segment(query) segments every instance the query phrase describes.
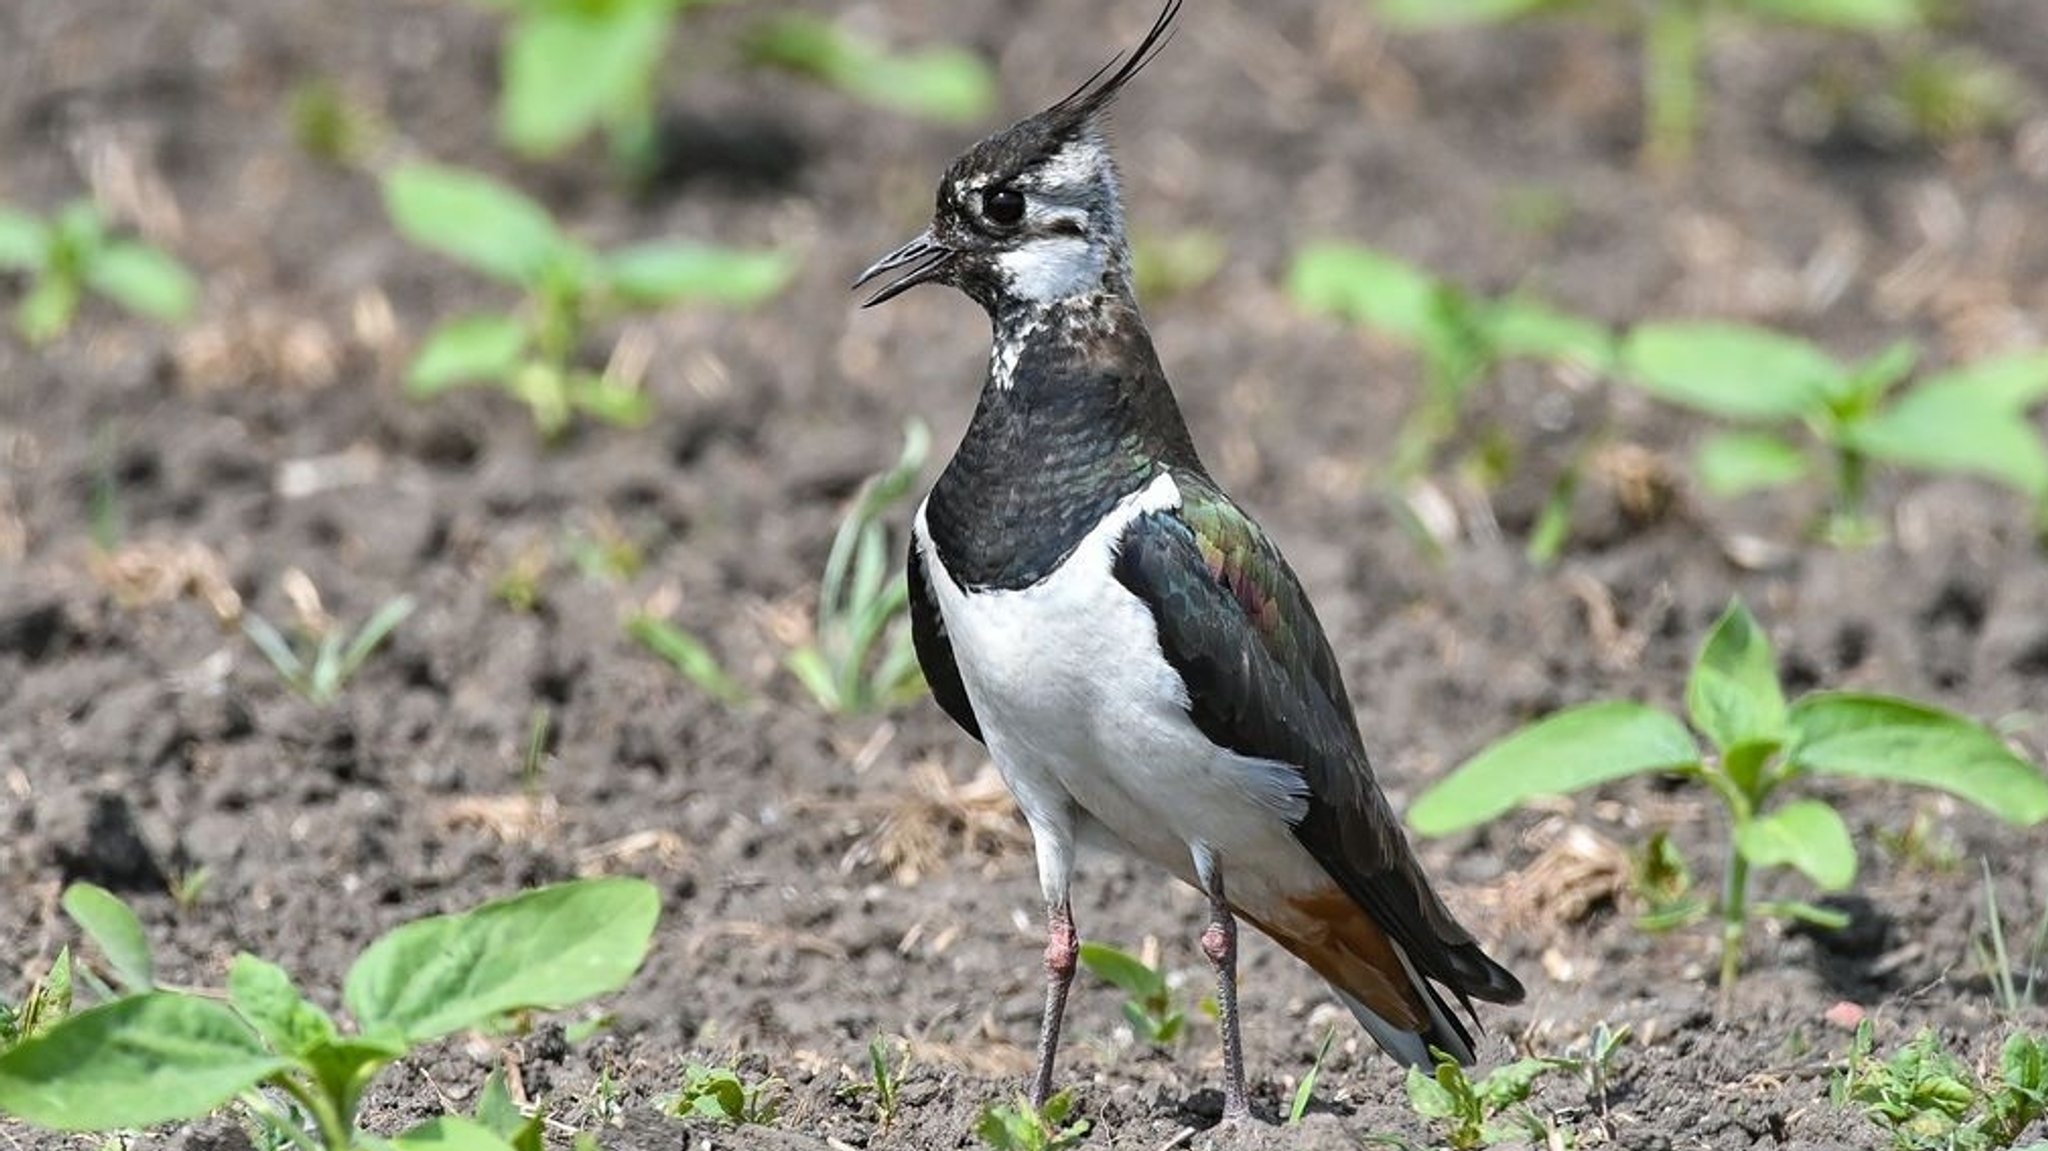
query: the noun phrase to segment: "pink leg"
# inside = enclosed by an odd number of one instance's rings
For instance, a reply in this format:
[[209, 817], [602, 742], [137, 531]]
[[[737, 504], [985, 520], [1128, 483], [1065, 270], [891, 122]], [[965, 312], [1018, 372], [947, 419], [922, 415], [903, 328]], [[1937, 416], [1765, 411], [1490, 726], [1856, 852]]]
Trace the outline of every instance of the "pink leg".
[[1077, 966], [1078, 936], [1073, 925], [1069, 904], [1063, 902], [1048, 907], [1047, 940], [1044, 957], [1047, 981], [1039, 1044], [1038, 1064], [1031, 1095], [1033, 1107], [1042, 1107], [1052, 1094], [1053, 1070], [1067, 996]]

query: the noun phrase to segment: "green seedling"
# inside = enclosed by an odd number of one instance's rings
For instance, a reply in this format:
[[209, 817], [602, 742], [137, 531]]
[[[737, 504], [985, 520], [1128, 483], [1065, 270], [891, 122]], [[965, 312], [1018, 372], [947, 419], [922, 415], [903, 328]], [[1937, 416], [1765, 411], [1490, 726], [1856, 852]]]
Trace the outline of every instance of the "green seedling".
[[145, 242], [108, 236], [105, 219], [89, 201], [73, 201], [48, 220], [0, 206], [0, 271], [25, 275], [30, 286], [15, 310], [15, 328], [30, 344], [41, 345], [62, 335], [69, 327], [88, 291], [110, 300], [131, 313], [165, 323], [179, 323], [191, 315], [200, 293], [193, 276], [173, 257]]
[[1215, 278], [1226, 262], [1228, 250], [1222, 238], [1212, 231], [1196, 229], [1167, 234], [1140, 234], [1134, 240], [1131, 254], [1133, 284], [1139, 299], [1147, 304], [1162, 302], [1199, 290]]
[[728, 674], [716, 656], [699, 638], [659, 618], [640, 612], [628, 618], [626, 625], [628, 635], [646, 649], [666, 662], [693, 684], [721, 702], [731, 705], [744, 702], [748, 696], [746, 689]]
[[1337, 1031], [1333, 1028], [1327, 1028], [1310, 1068], [1297, 1086], [1293, 1094], [1286, 1122], [1286, 1126], [1295, 1126], [1301, 1123], [1313, 1098], [1313, 1093]]
[[1524, 1106], [1538, 1078], [1566, 1066], [1562, 1061], [1542, 1058], [1525, 1059], [1497, 1068], [1476, 1081], [1448, 1055], [1436, 1050], [1433, 1075], [1413, 1066], [1407, 1070], [1406, 1087], [1409, 1104], [1418, 1115], [1436, 1121], [1444, 1144], [1455, 1151], [1489, 1147], [1512, 1140], [1527, 1139], [1540, 1147], [1545, 1144], [1550, 1125]]
[[1708, 490], [1726, 496], [1784, 486], [1806, 479], [1813, 469], [1806, 450], [1794, 437], [1802, 425], [1830, 459], [1834, 506], [1821, 534], [1834, 542], [1856, 543], [1876, 535], [1864, 507], [1868, 473], [1873, 464], [1987, 479], [2014, 489], [2034, 501], [2042, 530], [2048, 531], [2048, 445], [2029, 420], [2028, 409], [2048, 400], [2048, 354], [2037, 353], [1993, 359], [1925, 377], [1900, 395], [1892, 395], [1914, 370], [1917, 353], [1904, 342], [1859, 365], [1845, 365], [1812, 343], [1763, 329], [1717, 323], [1658, 323], [1636, 328], [1624, 342], [1621, 376], [1654, 396], [1736, 424], [1741, 429], [1712, 436], [1701, 445], [1695, 466]]
[[1614, 356], [1614, 337], [1598, 323], [1564, 313], [1520, 293], [1497, 299], [1480, 297], [1425, 270], [1378, 251], [1349, 245], [1328, 243], [1309, 246], [1298, 253], [1288, 274], [1287, 290], [1297, 305], [1308, 311], [1361, 324], [1417, 350], [1423, 360], [1426, 386], [1424, 400], [1402, 428], [1392, 468], [1396, 479], [1408, 479], [1429, 470], [1442, 443], [1458, 431], [1476, 394], [1505, 360], [1528, 359], [1575, 366], [1596, 373], [1608, 371]]
[[1790, 918], [1838, 929], [1846, 923], [1840, 914], [1799, 902], [1751, 902], [1751, 870], [1792, 867], [1827, 892], [1847, 888], [1857, 875], [1857, 851], [1841, 816], [1822, 798], [1783, 798], [1813, 776], [1878, 779], [1949, 792], [2017, 826], [2048, 820], [2048, 776], [2012, 751], [1998, 734], [1964, 717], [1917, 702], [1874, 694], [1816, 691], [1787, 704], [1771, 646], [1760, 625], [1738, 599], [1709, 631], [1691, 673], [1685, 696], [1689, 718], [1715, 751], [1705, 757], [1687, 725], [1666, 711], [1629, 701], [1598, 702], [1570, 708], [1539, 721], [1486, 748], [1416, 800], [1409, 813], [1410, 826], [1429, 837], [1479, 825], [1538, 797], [1576, 792], [1616, 779], [1645, 774], [1672, 774], [1701, 784], [1722, 802], [1729, 830], [1719, 911], [1722, 922], [1721, 986], [1725, 1002], [1738, 973], [1747, 923], [1755, 916]]
[[1640, 42], [1644, 126], [1642, 146], [1646, 163], [1663, 171], [1679, 170], [1689, 166], [1701, 116], [1701, 79], [1705, 54], [1718, 24], [1736, 19], [1794, 24], [1867, 33], [1899, 32], [1919, 25], [1922, 17], [1920, 0], [1379, 0], [1378, 10], [1394, 27], [1406, 30], [1504, 23], [1537, 16], [1578, 15], [1627, 28]]
[[71, 1013], [73, 998], [73, 960], [68, 946], [61, 949], [46, 973], [31, 984], [19, 1003], [9, 1003], [0, 999], [0, 1055], [18, 1044], [46, 1033]]
[[370, 109], [351, 97], [341, 85], [328, 78], [314, 78], [295, 84], [289, 96], [287, 113], [293, 138], [302, 151], [323, 162], [339, 166], [358, 165], [378, 150], [385, 132], [384, 125]]
[[1926, 810], [1917, 810], [1904, 828], [1879, 828], [1876, 837], [1877, 846], [1901, 869], [1916, 869], [1932, 873], [1953, 873], [1962, 866], [1963, 854], [1953, 834]]
[[414, 397], [427, 398], [461, 385], [495, 385], [528, 406], [539, 432], [550, 439], [564, 433], [578, 413], [618, 426], [637, 427], [651, 418], [651, 400], [636, 382], [587, 367], [582, 354], [590, 327], [626, 313], [652, 310], [685, 300], [749, 307], [777, 293], [790, 276], [790, 261], [783, 254], [659, 240], [601, 253], [566, 236], [542, 207], [522, 194], [475, 173], [426, 164], [406, 164], [393, 169], [383, 181], [386, 209], [405, 238], [523, 291], [523, 302], [514, 310], [471, 315], [443, 322], [428, 337], [408, 368], [406, 386]]
[[865, 714], [893, 708], [916, 698], [925, 688], [908, 628], [908, 584], [905, 569], [892, 567], [892, 558], [904, 552], [892, 543], [883, 517], [913, 492], [929, 449], [929, 432], [921, 421], [906, 425], [903, 448], [896, 465], [862, 485], [836, 531], [821, 583], [812, 641], [796, 648], [786, 658], [786, 666], [828, 713]]
[[863, 1096], [872, 1098], [878, 1127], [887, 1131], [899, 1113], [901, 1084], [910, 1061], [907, 1045], [898, 1044], [902, 1049], [892, 1063], [890, 1055], [891, 1041], [878, 1035], [872, 1038], [867, 1048], [868, 1078], [844, 1083], [837, 1093], [843, 1098], [854, 1101]]
[[500, 56], [499, 135], [504, 142], [527, 158], [556, 157], [597, 130], [605, 132], [616, 165], [629, 179], [643, 178], [654, 166], [657, 131], [657, 83], [678, 12], [701, 0], [479, 0], [483, 5], [509, 13]]
[[1059, 1151], [1079, 1145], [1090, 1129], [1087, 1119], [1066, 1123], [1074, 1102], [1069, 1092], [1061, 1091], [1049, 1098], [1041, 1108], [1035, 1108], [1021, 1097], [1011, 1104], [993, 1104], [983, 1109], [973, 1130], [982, 1143], [996, 1151]]
[[347, 1030], [301, 994], [283, 968], [243, 952], [230, 965], [226, 990], [170, 990], [155, 986], [148, 945], [132, 912], [103, 890], [74, 884], [63, 906], [102, 953], [121, 991], [0, 1053], [0, 1111], [40, 1128], [69, 1132], [101, 1132], [192, 1120], [235, 1104], [276, 1144], [314, 1151], [384, 1148], [406, 1151], [455, 1146], [478, 1151], [529, 1151], [532, 1141], [502, 1133], [503, 1107], [477, 1120], [456, 1116], [437, 1118], [385, 1142], [357, 1126], [364, 1093], [382, 1070], [425, 1044], [457, 1032], [501, 1027], [515, 1013], [573, 1005], [620, 989], [646, 957], [660, 906], [654, 886], [636, 878], [602, 878], [555, 885], [492, 901], [465, 913], [430, 917], [401, 926], [371, 944], [349, 968], [341, 998], [355, 1029]]
[[846, 30], [827, 18], [793, 13], [765, 21], [751, 31], [745, 46], [754, 63], [780, 68], [820, 81], [868, 103], [911, 115], [951, 123], [972, 123], [986, 118], [995, 106], [996, 84], [990, 68], [979, 56], [958, 47], [942, 46], [898, 54]]
[[168, 893], [180, 911], [189, 913], [195, 909], [210, 888], [213, 875], [211, 868], [204, 864], [192, 867], [178, 869], [168, 877]]
[[1707, 903], [1693, 895], [1694, 880], [1689, 866], [1667, 832], [1661, 829], [1652, 833], [1641, 850], [1631, 856], [1630, 886], [1646, 909], [1637, 919], [1637, 926], [1645, 931], [1662, 932], [1688, 925], [1707, 915], [1710, 909]]
[[729, 1126], [771, 1125], [780, 1109], [776, 1097], [781, 1088], [780, 1080], [770, 1078], [754, 1081], [744, 1079], [734, 1068], [709, 1066], [693, 1063], [686, 1067], [681, 1091], [664, 1106], [670, 1115], [710, 1119]]
[[1632, 1037], [1632, 1029], [1626, 1024], [1616, 1028], [1601, 1020], [1596, 1026], [1583, 1045], [1569, 1050], [1563, 1064], [1577, 1069], [1586, 1084], [1588, 1097], [1595, 1106], [1604, 1124], [1610, 1117], [1610, 1092], [1617, 1076], [1617, 1063], [1620, 1052]]
[[[2023, 952], [2016, 954], [2008, 948], [2004, 923], [1988, 861], [1980, 859], [1985, 902], [1984, 934], [1972, 937], [1972, 950], [1991, 987], [1997, 1007], [2006, 1016], [2017, 1016], [2035, 1003], [2037, 985], [2044, 967], [2048, 965], [2048, 910], [2044, 912], [2034, 928]], [[2022, 978], [2015, 978], [2016, 970], [2025, 971]]]
[[1136, 957], [1109, 945], [1088, 941], [1081, 944], [1079, 954], [1080, 963], [1097, 976], [1124, 992], [1127, 997], [1121, 1009], [1138, 1040], [1157, 1047], [1171, 1047], [1185, 1030], [1186, 1014], [1177, 1004], [1164, 973]]
[[2048, 1044], [2027, 1033], [2014, 1033], [2003, 1043], [1997, 1072], [1981, 1079], [1968, 1065], [1947, 1050], [1932, 1031], [1924, 1031], [1886, 1060], [1875, 1057], [1872, 1025], [1867, 1019], [1859, 1027], [1846, 1064], [1834, 1081], [1831, 1094], [1838, 1105], [1853, 1106], [1891, 1134], [1891, 1146], [1899, 1151], [1991, 1151], [2012, 1147], [2031, 1125], [2048, 1113]]
[[265, 657], [288, 686], [317, 707], [331, 706], [371, 654], [415, 611], [416, 603], [410, 596], [399, 596], [385, 603], [352, 635], [328, 620], [302, 621], [300, 640], [295, 644], [263, 617], [251, 611], [243, 614], [243, 632]]

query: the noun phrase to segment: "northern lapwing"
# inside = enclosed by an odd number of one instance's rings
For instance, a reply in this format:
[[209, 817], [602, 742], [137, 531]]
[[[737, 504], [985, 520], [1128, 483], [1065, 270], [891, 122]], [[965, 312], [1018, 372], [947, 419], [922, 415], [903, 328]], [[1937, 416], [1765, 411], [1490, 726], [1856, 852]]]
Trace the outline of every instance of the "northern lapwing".
[[915, 648], [937, 703], [989, 751], [1030, 826], [1047, 917], [1046, 989], [1032, 1102], [1046, 1101], [1079, 940], [1068, 898], [1078, 847], [1096, 844], [1156, 864], [1207, 895], [1210, 916], [1200, 941], [1217, 979], [1227, 1119], [1248, 1114], [1236, 995], [1236, 919], [1247, 920], [1319, 973], [1381, 1047], [1405, 1065], [1429, 1066], [1431, 1047], [1470, 1063], [1472, 1039], [1441, 993], [1512, 1004], [1524, 996], [1516, 977], [1484, 953], [1431, 889], [1369, 764], [1336, 660], [1308, 599], [1278, 549], [1203, 468], [1135, 300], [1118, 175], [1104, 136], [1108, 105], [1165, 44], [1181, 0], [1169, 0], [1144, 40], [1053, 106], [973, 145], [943, 175], [930, 227], [859, 275], [855, 288], [896, 271], [869, 306], [927, 282], [952, 285], [981, 305], [993, 321], [993, 351], [978, 405], [958, 450], [915, 515], [907, 571]]

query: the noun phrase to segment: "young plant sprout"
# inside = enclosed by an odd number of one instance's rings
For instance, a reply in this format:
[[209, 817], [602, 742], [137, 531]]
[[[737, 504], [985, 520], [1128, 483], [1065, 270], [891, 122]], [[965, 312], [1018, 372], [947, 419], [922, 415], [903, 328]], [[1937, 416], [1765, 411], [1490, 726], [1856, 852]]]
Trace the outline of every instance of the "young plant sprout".
[[169, 254], [140, 241], [109, 236], [105, 219], [91, 202], [73, 201], [47, 221], [0, 205], [0, 270], [26, 274], [31, 287], [15, 309], [15, 329], [31, 344], [44, 344], [65, 333], [88, 292], [107, 298], [131, 313], [165, 323], [177, 323], [191, 315], [200, 291], [191, 274]]

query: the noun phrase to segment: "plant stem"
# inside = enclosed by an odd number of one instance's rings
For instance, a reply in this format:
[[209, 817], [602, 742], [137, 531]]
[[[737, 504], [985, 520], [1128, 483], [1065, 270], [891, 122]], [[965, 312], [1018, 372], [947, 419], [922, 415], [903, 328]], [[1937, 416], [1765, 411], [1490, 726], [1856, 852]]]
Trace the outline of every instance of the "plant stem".
[[353, 1135], [350, 1125], [328, 1098], [309, 1089], [296, 1077], [287, 1072], [272, 1077], [270, 1082], [289, 1096], [314, 1119], [326, 1151], [349, 1151], [353, 1144]]
[[1725, 1017], [1731, 1009], [1733, 989], [1739, 970], [1747, 917], [1747, 889], [1749, 877], [1749, 863], [1736, 846], [1736, 839], [1731, 830], [1729, 852], [1722, 898], [1722, 951], [1719, 984], [1720, 1012]]
[[1664, 172], [1682, 171], [1689, 166], [1697, 127], [1701, 61], [1704, 39], [1705, 14], [1700, 0], [1646, 0], [1650, 9], [1645, 30], [1642, 84], [1645, 121], [1644, 150], [1649, 167]]

